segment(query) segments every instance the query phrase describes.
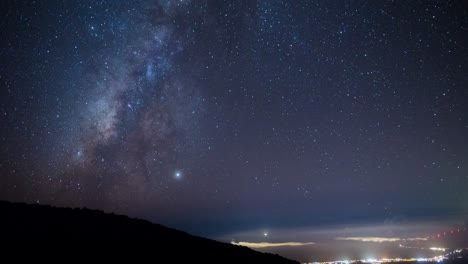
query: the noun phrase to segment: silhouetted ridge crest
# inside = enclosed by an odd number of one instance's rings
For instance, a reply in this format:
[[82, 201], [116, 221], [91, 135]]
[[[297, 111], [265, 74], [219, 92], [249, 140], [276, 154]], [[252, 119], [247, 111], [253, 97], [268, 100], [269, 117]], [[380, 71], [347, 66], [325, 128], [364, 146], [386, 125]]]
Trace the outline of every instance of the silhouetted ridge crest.
[[60, 208], [44, 205], [12, 203], [0, 200], [0, 229], [1, 235], [0, 240], [6, 241], [11, 240], [50, 240], [61, 241], [84, 240], [93, 241], [98, 240], [145, 241], [147, 246], [151, 246], [151, 251], [140, 251], [139, 254], [147, 254], [157, 263], [165, 259], [169, 259], [171, 263], [187, 262], [196, 263], [217, 263], [299, 263], [277, 255], [258, 252], [248, 248], [229, 244], [191, 235], [184, 232], [168, 228], [145, 220], [130, 218], [124, 215], [108, 214], [101, 211], [82, 208]]

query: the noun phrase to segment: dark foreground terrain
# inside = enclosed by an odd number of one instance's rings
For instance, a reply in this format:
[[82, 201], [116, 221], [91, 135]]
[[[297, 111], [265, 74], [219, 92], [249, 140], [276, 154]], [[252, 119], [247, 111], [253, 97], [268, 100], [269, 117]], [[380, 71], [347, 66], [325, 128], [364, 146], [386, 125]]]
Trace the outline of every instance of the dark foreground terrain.
[[[80, 241], [88, 241], [88, 244], [80, 242], [81, 246], [100, 243], [103, 249], [108, 248], [114, 244], [120, 244], [111, 252], [101, 249], [110, 259], [114, 259], [121, 254], [129, 253], [135, 251], [137, 257], [150, 258], [151, 263], [286, 263], [299, 263], [276, 255], [258, 252], [245, 247], [237, 246], [195, 236], [143, 220], [130, 218], [121, 215], [107, 214], [97, 210], [81, 209], [57, 208], [51, 206], [22, 204], [0, 201], [0, 242], [23, 240], [24, 241], [39, 240], [46, 244], [52, 242], [73, 245]], [[132, 241], [132, 246], [122, 247], [122, 244], [130, 244]], [[145, 244], [136, 251], [138, 244]], [[127, 252], [118, 252], [124, 247]], [[82, 251], [76, 254], [87, 254]]]

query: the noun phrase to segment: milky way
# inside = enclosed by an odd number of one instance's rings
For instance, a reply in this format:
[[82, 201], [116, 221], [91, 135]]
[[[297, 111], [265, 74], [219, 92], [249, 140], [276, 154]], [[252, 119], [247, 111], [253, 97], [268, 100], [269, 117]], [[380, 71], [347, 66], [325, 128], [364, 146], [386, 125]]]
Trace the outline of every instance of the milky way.
[[[182, 51], [193, 38], [193, 23], [201, 19], [202, 8], [193, 7], [189, 2], [144, 1], [135, 3], [114, 3], [107, 6], [102, 3], [76, 4], [80, 10], [73, 15], [84, 23], [71, 23], [76, 32], [63, 31], [60, 35], [71, 34], [76, 44], [72, 45], [73, 54], [67, 54], [78, 61], [68, 73], [73, 79], [64, 81], [62, 89], [74, 89], [73, 101], [62, 102], [61, 97], [56, 97], [57, 105], [65, 104], [70, 116], [66, 117], [56, 114], [55, 119], [67, 118], [73, 119], [72, 124], [56, 133], [51, 147], [59, 152], [48, 151], [44, 159], [48, 161], [36, 168], [48, 174], [44, 180], [35, 183], [39, 196], [47, 195], [39, 200], [66, 205], [85, 205], [117, 210], [128, 207], [135, 202], [141, 203], [155, 198], [154, 193], [163, 192], [175, 169], [183, 169], [184, 164], [179, 159], [179, 154], [196, 155], [190, 152], [197, 144], [196, 139], [200, 137], [197, 119], [203, 111], [203, 98], [196, 83], [174, 63], [178, 59], [183, 59]], [[46, 53], [55, 52], [47, 49]], [[95, 193], [90, 198], [89, 193]]]
[[[260, 230], [258, 241], [249, 236], [242, 242], [299, 243], [317, 242], [311, 237], [299, 241], [275, 241], [275, 229], [354, 223], [381, 223], [394, 218], [418, 221], [450, 216], [454, 222], [466, 220], [468, 193], [468, 78], [468, 16], [464, 4], [459, 2], [291, 1], [133, 1], [2, 1], [0, 71], [1, 98], [0, 199], [63, 206], [84, 206], [139, 217], [206, 236], [227, 238], [227, 234], [243, 234], [249, 230]], [[382, 237], [370, 232], [349, 237]]]
[[[70, 200], [80, 200], [82, 193], [81, 188], [101, 193], [105, 208], [117, 204], [127, 206], [144, 203], [155, 198], [154, 194], [166, 188], [172, 172], [183, 165], [178, 159], [180, 153], [186, 153], [196, 144], [195, 140], [198, 135], [197, 119], [203, 110], [203, 100], [195, 83], [184, 76], [184, 72], [178, 70], [174, 62], [187, 43], [192, 38], [191, 25], [185, 25], [179, 18], [188, 14], [190, 21], [197, 19], [199, 9], [188, 9], [188, 3], [161, 2], [149, 3], [143, 2], [140, 8], [118, 10], [114, 15], [126, 21], [116, 25], [116, 30], [126, 31], [128, 27], [138, 29], [134, 32], [126, 32], [121, 41], [117, 32], [116, 40], [109, 40], [114, 46], [109, 50], [105, 47], [95, 52], [100, 54], [89, 62], [92, 68], [80, 85], [90, 89], [85, 97], [85, 107], [77, 106], [82, 112], [79, 128], [71, 144], [66, 146], [71, 151], [68, 163], [61, 178], [65, 179], [65, 194], [69, 193], [76, 196]], [[91, 26], [91, 33], [99, 37], [99, 25]], [[80, 184], [80, 188], [68, 188]], [[181, 24], [173, 24], [176, 19]]]

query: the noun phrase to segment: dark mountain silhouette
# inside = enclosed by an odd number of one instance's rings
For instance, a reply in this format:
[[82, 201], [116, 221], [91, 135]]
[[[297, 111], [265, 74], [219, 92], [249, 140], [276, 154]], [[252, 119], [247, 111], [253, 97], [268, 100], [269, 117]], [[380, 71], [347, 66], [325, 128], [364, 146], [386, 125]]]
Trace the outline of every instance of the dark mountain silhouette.
[[[110, 241], [127, 243], [131, 240], [134, 244], [145, 242], [145, 250], [138, 251], [138, 256], [146, 255], [151, 258], [151, 263], [227, 263], [299, 263], [277, 255], [258, 252], [248, 248], [220, 242], [195, 236], [140, 219], [133, 219], [123, 215], [107, 214], [98, 210], [82, 209], [60, 208], [45, 205], [14, 203], [0, 201], [0, 242], [23, 240], [30, 240], [53, 241], [62, 243], [81, 241]], [[151, 248], [150, 252], [146, 248]], [[115, 252], [111, 255], [115, 257]]]

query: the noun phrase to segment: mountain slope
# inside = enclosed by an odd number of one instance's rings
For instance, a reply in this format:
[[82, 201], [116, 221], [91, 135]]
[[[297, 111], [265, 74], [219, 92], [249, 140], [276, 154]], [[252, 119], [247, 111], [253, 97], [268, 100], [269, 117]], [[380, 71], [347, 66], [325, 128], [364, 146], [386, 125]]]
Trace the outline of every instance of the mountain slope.
[[130, 218], [121, 215], [107, 214], [97, 210], [81, 209], [57, 208], [51, 206], [22, 204], [0, 201], [0, 241], [17, 240], [33, 240], [69, 242], [74, 241], [109, 241], [126, 243], [131, 241], [137, 243], [144, 241], [146, 246], [151, 248], [150, 252], [143, 250], [138, 254], [146, 254], [153, 259], [162, 260], [170, 259], [171, 263], [189, 262], [202, 263], [224, 262], [235, 263], [298, 263], [277, 255], [262, 253], [246, 248], [190, 235], [186, 233], [172, 229], [143, 220]]

